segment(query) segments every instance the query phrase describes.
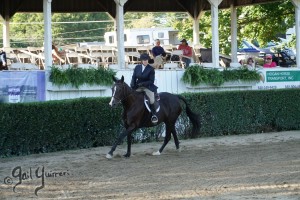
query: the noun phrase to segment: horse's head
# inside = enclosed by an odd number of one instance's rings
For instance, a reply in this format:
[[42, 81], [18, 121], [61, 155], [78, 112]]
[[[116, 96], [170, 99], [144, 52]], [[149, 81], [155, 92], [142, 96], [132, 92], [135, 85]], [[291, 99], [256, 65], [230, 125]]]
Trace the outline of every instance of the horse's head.
[[124, 77], [123, 75], [119, 81], [117, 78], [113, 77], [114, 85], [112, 87], [112, 96], [111, 100], [109, 104], [111, 107], [115, 107], [116, 106], [120, 103], [128, 96], [128, 92], [127, 90], [128, 86], [124, 81]]

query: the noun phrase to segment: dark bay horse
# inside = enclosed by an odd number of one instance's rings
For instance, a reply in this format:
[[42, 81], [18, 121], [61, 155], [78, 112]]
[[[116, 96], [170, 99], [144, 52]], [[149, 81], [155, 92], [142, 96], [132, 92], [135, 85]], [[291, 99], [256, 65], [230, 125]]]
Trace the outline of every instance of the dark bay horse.
[[159, 103], [160, 105], [160, 109], [157, 114], [158, 120], [159, 120], [157, 124], [152, 124], [151, 119], [151, 114], [146, 108], [144, 104], [144, 93], [137, 92], [129, 87], [124, 81], [124, 76], [118, 81], [114, 76], [113, 79], [115, 83], [112, 88], [112, 97], [109, 105], [114, 107], [121, 103], [123, 107], [123, 112], [122, 117], [124, 122], [125, 130], [121, 133], [109, 152], [105, 157], [109, 159], [112, 158], [117, 145], [127, 136], [127, 153], [123, 156], [130, 157], [131, 153], [131, 136], [132, 132], [139, 128], [145, 127], [149, 127], [157, 125], [164, 121], [166, 128], [166, 135], [162, 146], [158, 151], [153, 153], [153, 155], [159, 155], [163, 150], [171, 138], [171, 134], [173, 135], [174, 141], [177, 149], [179, 149], [179, 142], [175, 128], [175, 124], [177, 119], [182, 111], [182, 107], [180, 103], [180, 100], [184, 102], [186, 106], [186, 112], [193, 126], [192, 131], [192, 135], [197, 135], [200, 130], [200, 117], [196, 114], [192, 112], [188, 105], [186, 101], [182, 96], [178, 95], [171, 94], [166, 92], [159, 93], [160, 99]]

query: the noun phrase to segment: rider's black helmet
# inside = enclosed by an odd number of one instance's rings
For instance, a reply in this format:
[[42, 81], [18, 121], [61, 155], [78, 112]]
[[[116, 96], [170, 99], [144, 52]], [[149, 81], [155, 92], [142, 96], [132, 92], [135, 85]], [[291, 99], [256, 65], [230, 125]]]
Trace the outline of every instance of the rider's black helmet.
[[149, 60], [150, 58], [148, 54], [147, 53], [143, 53], [140, 55], [140, 59], [141, 61], [145, 60]]

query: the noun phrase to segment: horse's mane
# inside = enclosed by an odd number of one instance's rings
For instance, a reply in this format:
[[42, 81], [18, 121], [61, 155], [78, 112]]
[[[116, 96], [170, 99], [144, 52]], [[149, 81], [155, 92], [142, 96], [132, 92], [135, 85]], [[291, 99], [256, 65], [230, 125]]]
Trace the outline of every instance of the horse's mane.
[[132, 94], [137, 95], [142, 94], [142, 92], [139, 92], [129, 86], [129, 84], [128, 84], [124, 81], [119, 80], [118, 83], [123, 84], [126, 86], [126, 89], [128, 93], [134, 93]]

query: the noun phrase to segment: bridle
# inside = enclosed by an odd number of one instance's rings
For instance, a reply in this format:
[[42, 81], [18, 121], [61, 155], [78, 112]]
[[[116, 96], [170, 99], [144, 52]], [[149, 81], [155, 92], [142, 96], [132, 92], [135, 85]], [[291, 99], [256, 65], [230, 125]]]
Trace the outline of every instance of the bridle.
[[[124, 102], [125, 98], [126, 99], [134, 93], [132, 92], [130, 92], [127, 96], [126, 93], [125, 88], [126, 90], [125, 85], [124, 83], [121, 83], [123, 85], [120, 87], [124, 87], [122, 89], [123, 95], [122, 93], [122, 98], [119, 98], [115, 97], [115, 91], [117, 90], [115, 90], [113, 95], [112, 97], [116, 100], [116, 104], [120, 104], [120, 103]], [[115, 86], [119, 84], [120, 84], [120, 83], [116, 83]]]

